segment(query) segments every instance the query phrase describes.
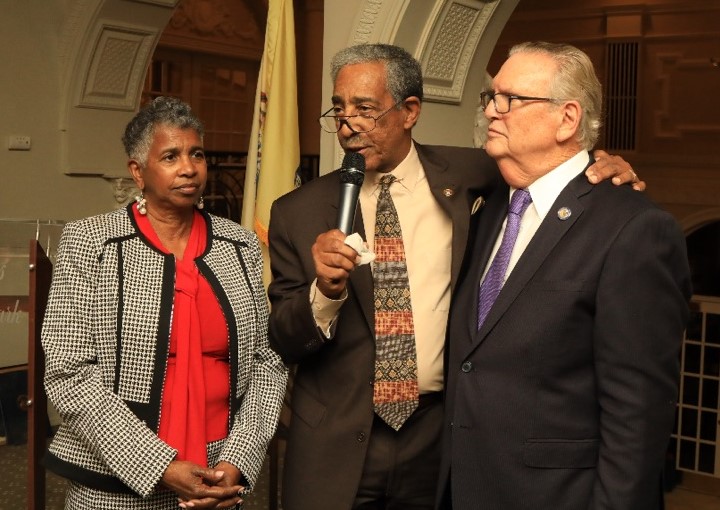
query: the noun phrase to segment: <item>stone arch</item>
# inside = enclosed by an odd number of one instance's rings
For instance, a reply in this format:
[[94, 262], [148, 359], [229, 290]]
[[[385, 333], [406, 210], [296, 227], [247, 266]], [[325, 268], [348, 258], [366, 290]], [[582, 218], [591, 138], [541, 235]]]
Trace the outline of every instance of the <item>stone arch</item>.
[[[69, 174], [88, 174], [112, 177], [125, 174], [125, 170], [108, 166], [125, 158], [115, 139], [137, 107], [147, 66], [163, 30], [180, 0], [73, 0], [60, 37], [61, 88], [60, 130], [62, 134], [62, 172]], [[334, 31], [345, 34], [324, 45], [324, 63], [341, 47], [360, 42], [387, 42], [403, 46], [414, 54], [428, 74], [426, 80], [427, 98], [422, 121], [415, 131], [419, 141], [469, 146], [474, 145], [477, 99], [486, 77], [485, 69], [498, 37], [519, 0], [436, 0], [432, 2], [412, 2], [408, 0], [346, 0], [324, 4], [326, 9], [341, 9], [346, 19], [348, 11], [356, 10], [350, 28], [338, 23], [326, 23], [325, 36]], [[321, 146], [321, 158], [340, 162], [343, 155], [332, 148], [338, 144], [325, 141]], [[438, 124], [468, 125], [460, 134], [433, 128]], [[98, 150], [87, 151], [88, 145]]]
[[76, 0], [69, 4], [69, 11], [62, 28], [59, 47], [61, 99], [60, 118], [62, 170], [66, 174], [124, 175], [124, 169], [113, 168], [110, 162], [123, 161], [124, 155], [117, 141], [119, 134], [137, 107], [147, 66], [162, 31], [167, 24], [179, 0]]
[[715, 222], [720, 222], [720, 207], [710, 207], [712, 208], [707, 208], [686, 216], [680, 220], [680, 224], [686, 236], [687, 236], [703, 227]]
[[680, 223], [686, 236], [688, 252], [688, 259], [690, 264], [693, 286], [693, 293], [697, 295], [707, 295], [720, 297], [720, 208], [714, 207], [705, 209], [685, 217]]
[[[185, 50], [240, 57], [260, 61], [264, 36], [259, 24], [267, 9], [267, 2], [226, 0], [167, 0], [73, 0], [63, 26], [59, 47], [61, 66], [61, 132], [71, 136], [62, 136], [63, 172], [70, 174], [87, 174], [100, 175], [116, 182], [126, 176], [125, 168], [108, 167], [108, 162], [123, 161], [125, 157], [117, 141], [119, 134], [139, 106], [147, 69], [161, 37], [164, 44]], [[102, 150], [87, 151], [88, 145]]]
[[[344, 46], [366, 42], [386, 42], [404, 47], [421, 62], [425, 76], [425, 99], [421, 121], [414, 131], [414, 135], [420, 142], [470, 146], [481, 143], [473, 129], [478, 121], [476, 113], [478, 97], [487, 80], [486, 67], [500, 33], [520, 0], [485, 1], [471, 0], [437, 0], [433, 2], [412, 2], [408, 0], [363, 0], [356, 2], [357, 10], [344, 38], [328, 37], [328, 30], [344, 31], [342, 26], [326, 23], [326, 33], [325, 56], [326, 63], [333, 54]], [[333, 161], [332, 168], [338, 168], [344, 154], [337, 143], [324, 138], [321, 147], [321, 166], [328, 167], [322, 160], [329, 159]], [[468, 126], [460, 136], [447, 130], [434, 129], [438, 124]], [[330, 97], [332, 86], [325, 72], [324, 95]], [[346, 11], [353, 2], [347, 1]]]

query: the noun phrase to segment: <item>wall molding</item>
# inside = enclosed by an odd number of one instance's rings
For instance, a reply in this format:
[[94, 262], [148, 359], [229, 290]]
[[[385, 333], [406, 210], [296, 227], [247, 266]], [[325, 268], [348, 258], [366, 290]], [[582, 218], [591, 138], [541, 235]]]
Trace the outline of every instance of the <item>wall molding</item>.
[[179, 0], [130, 1], [126, 0], [78, 0], [71, 3], [72, 8], [63, 24], [58, 51], [62, 78], [62, 104], [60, 108], [60, 170], [67, 175], [115, 175], [118, 171], [112, 162], [124, 160], [124, 153], [118, 139], [139, 103], [143, 80], [153, 51]]
[[429, 36], [421, 42], [420, 59], [424, 72], [424, 92], [426, 101], [459, 104], [463, 97], [464, 88], [478, 44], [499, 3], [495, 2], [467, 1], [452, 0], [445, 2], [441, 9], [430, 22]]
[[670, 111], [671, 105], [675, 103], [677, 98], [671, 92], [683, 89], [674, 82], [681, 80], [683, 73], [690, 73], [694, 78], [701, 77], [704, 73], [708, 78], [708, 82], [711, 83], [717, 70], [704, 58], [689, 58], [678, 52], [666, 53], [656, 53], [654, 65], [656, 72], [660, 98], [660, 102], [654, 109], [654, 136], [661, 138], [670, 138], [679, 139], [697, 134], [704, 134], [715, 135], [720, 134], [720, 122], [712, 123], [700, 123], [684, 122], [675, 115], [671, 115]]
[[130, 111], [134, 111], [137, 103], [137, 95], [142, 86], [146, 70], [146, 66], [136, 64], [149, 62], [159, 36], [158, 28], [133, 26], [121, 23], [114, 23], [108, 20], [99, 20], [95, 28], [94, 44], [87, 48], [89, 54], [85, 77], [80, 88], [76, 105], [87, 108], [116, 109]]

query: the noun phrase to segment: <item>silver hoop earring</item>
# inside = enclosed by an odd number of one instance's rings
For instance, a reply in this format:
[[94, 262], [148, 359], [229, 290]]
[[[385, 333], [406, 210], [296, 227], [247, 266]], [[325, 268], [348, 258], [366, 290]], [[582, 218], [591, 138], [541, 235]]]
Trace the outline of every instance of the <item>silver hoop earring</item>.
[[198, 210], [200, 210], [204, 209], [204, 198], [201, 196], [195, 205]]
[[147, 203], [141, 191], [141, 194], [137, 196], [136, 197], [135, 199], [137, 203], [137, 208], [138, 212], [142, 215], [146, 215], [147, 211], [146, 207]]

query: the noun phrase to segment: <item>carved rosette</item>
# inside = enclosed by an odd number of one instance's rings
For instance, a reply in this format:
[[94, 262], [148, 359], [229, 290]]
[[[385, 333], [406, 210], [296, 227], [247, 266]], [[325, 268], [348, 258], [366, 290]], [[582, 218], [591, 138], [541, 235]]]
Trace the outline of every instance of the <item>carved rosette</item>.
[[116, 202], [115, 207], [118, 209], [124, 207], [134, 200], [140, 194], [140, 190], [136, 186], [133, 180], [129, 178], [105, 178], [111, 185], [114, 198]]
[[258, 25], [258, 21], [245, 3], [235, 0], [183, 0], [178, 6], [163, 34], [161, 43], [173, 47], [185, 48], [190, 43], [194, 49], [237, 57], [260, 58], [264, 42], [264, 30]]

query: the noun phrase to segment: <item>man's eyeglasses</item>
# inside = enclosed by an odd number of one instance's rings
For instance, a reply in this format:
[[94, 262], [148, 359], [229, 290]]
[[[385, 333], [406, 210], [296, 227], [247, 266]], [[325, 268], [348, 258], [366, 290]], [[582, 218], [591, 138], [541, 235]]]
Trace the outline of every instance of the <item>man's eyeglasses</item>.
[[485, 110], [492, 100], [496, 112], [501, 114], [508, 113], [511, 108], [511, 100], [555, 102], [561, 100], [554, 98], [540, 97], [516, 95], [501, 93], [495, 93], [491, 91], [485, 91], [480, 94], [480, 104], [483, 110]]
[[388, 109], [376, 116], [367, 114], [343, 115], [333, 115], [334, 106], [320, 116], [319, 121], [323, 130], [329, 133], [337, 133], [345, 123], [353, 133], [364, 133], [369, 132], [375, 129], [379, 120], [388, 113], [404, 102], [404, 99], [396, 103]]

